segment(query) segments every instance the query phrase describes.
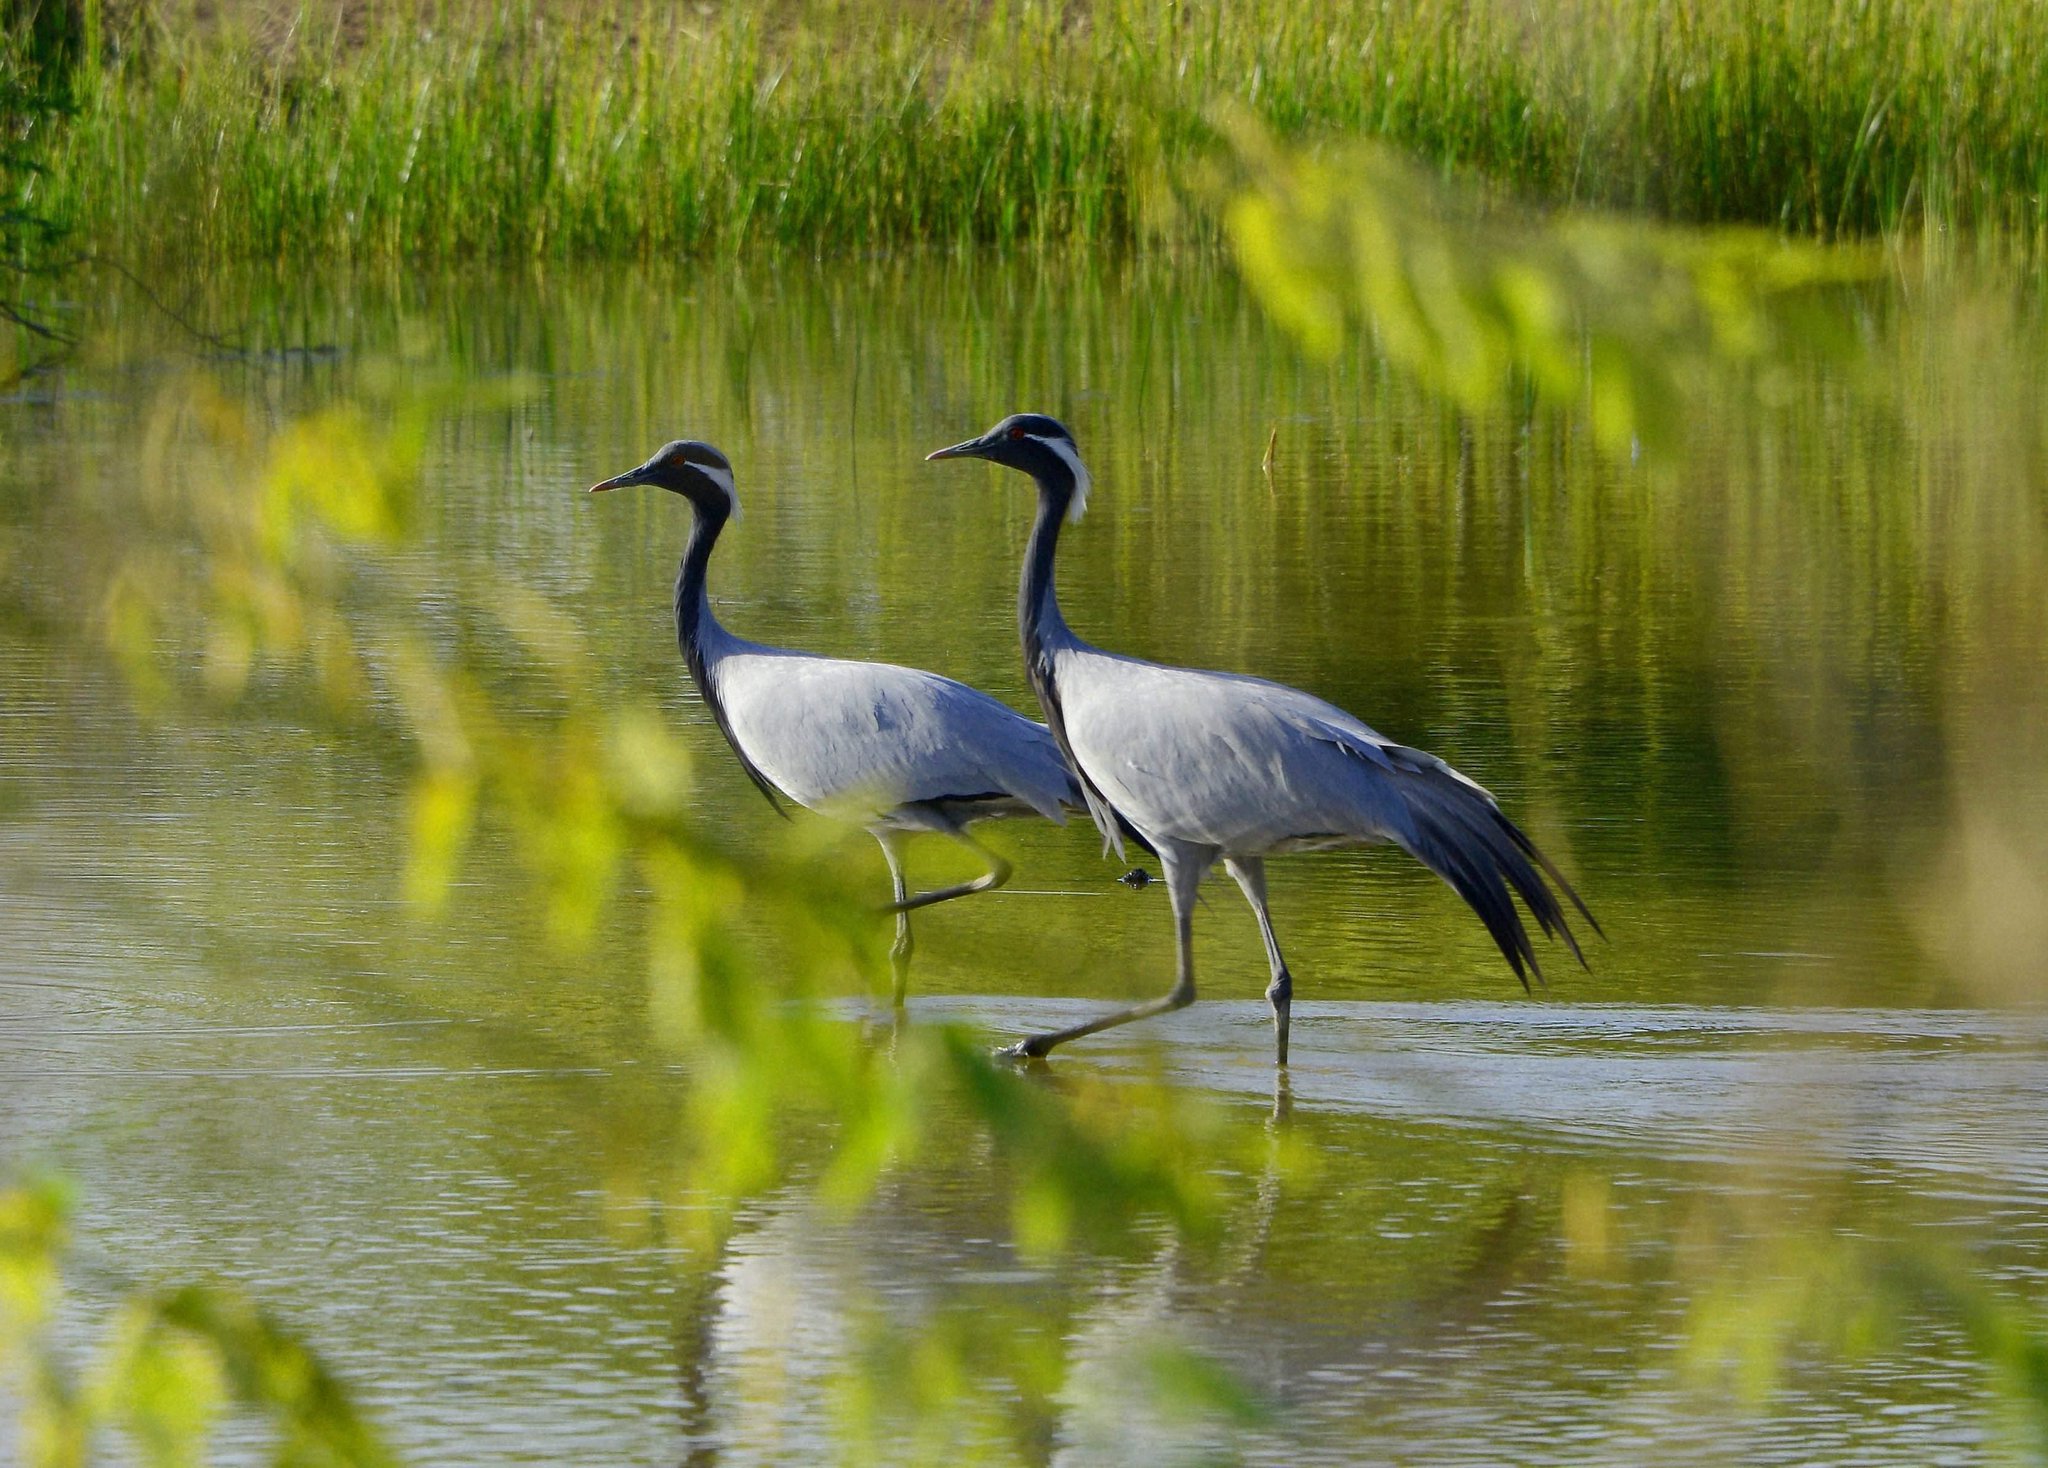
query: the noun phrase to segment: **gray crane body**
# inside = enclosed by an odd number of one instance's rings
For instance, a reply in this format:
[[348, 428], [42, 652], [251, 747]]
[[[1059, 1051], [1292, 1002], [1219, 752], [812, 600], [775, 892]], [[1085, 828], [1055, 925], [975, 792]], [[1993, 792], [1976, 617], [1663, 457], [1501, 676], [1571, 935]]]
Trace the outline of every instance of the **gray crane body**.
[[707, 607], [700, 622], [707, 687], [699, 691], [723, 708], [734, 750], [789, 799], [813, 811], [873, 828], [948, 833], [981, 818], [1035, 814], [1064, 823], [1063, 801], [1076, 800], [1073, 781], [1048, 730], [974, 688], [929, 672], [887, 664], [824, 657], [751, 643], [728, 632], [711, 618]]
[[[866, 827], [878, 840], [890, 869], [898, 934], [892, 949], [895, 1005], [904, 1005], [912, 940], [908, 914], [914, 909], [1002, 886], [1010, 864], [970, 836], [968, 826], [983, 819], [1035, 814], [1060, 823], [1082, 797], [1049, 730], [966, 684], [923, 671], [887, 664], [824, 657], [752, 643], [727, 631], [712, 611], [707, 588], [708, 561], [719, 534], [738, 508], [731, 467], [721, 452], [699, 441], [675, 441], [635, 469], [591, 487], [593, 493], [641, 484], [668, 488], [691, 501], [693, 526], [678, 572], [673, 603], [678, 643], [691, 677], [745, 771], [773, 805], [778, 793], [807, 808]], [[904, 838], [916, 832], [940, 833], [972, 849], [989, 864], [985, 876], [954, 886], [912, 895], [905, 877]]]
[[1221, 856], [1255, 857], [1360, 844], [1413, 844], [1419, 839], [1408, 800], [1397, 790], [1396, 777], [1436, 775], [1485, 794], [1436, 757], [1398, 745], [1335, 706], [1293, 688], [1250, 676], [1168, 666], [1103, 651], [1075, 640], [1048, 649], [1068, 738], [1078, 763], [1110, 805], [1147, 836], [1214, 847]]
[[1292, 980], [1270, 921], [1263, 862], [1268, 855], [1307, 849], [1390, 843], [1409, 851], [1445, 879], [1476, 911], [1524, 987], [1541, 969], [1514, 900], [1518, 895], [1543, 932], [1557, 936], [1584, 962], [1546, 875], [1591, 923], [1583, 902], [1484, 789], [1432, 755], [1392, 742], [1338, 707], [1298, 690], [1254, 677], [1161, 665], [1096, 649], [1073, 634], [1059, 608], [1052, 572], [1062, 522], [1084, 509], [1091, 479], [1066, 428], [1045, 415], [1021, 414], [929, 458], [982, 458], [1032, 475], [1039, 503], [1023, 565], [1017, 610], [1027, 673], [1106, 844], [1121, 850], [1119, 830], [1126, 823], [1158, 851], [1176, 918], [1178, 981], [1166, 997], [1020, 1042], [1005, 1053], [1037, 1059], [1064, 1042], [1184, 1006], [1195, 997], [1191, 947], [1192, 910], [1199, 882], [1221, 859], [1254, 910], [1268, 957], [1278, 1064], [1287, 1064]]

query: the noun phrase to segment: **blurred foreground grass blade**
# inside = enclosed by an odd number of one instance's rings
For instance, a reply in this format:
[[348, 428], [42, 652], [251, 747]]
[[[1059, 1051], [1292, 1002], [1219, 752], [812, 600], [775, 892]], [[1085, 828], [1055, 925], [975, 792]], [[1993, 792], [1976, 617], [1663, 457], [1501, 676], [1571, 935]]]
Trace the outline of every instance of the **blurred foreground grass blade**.
[[1754, 230], [1682, 231], [1581, 215], [1526, 216], [1432, 180], [1417, 165], [1376, 144], [1349, 144], [1314, 153], [1283, 150], [1241, 116], [1230, 122], [1239, 172], [1225, 188], [1225, 228], [1247, 281], [1273, 316], [1313, 355], [1330, 356], [1362, 329], [1393, 362], [1469, 410], [1493, 409], [1526, 384], [1543, 403], [1585, 412], [1599, 444], [1611, 453], [1669, 452], [1679, 443], [1685, 397], [1710, 364], [1747, 363], [1764, 372], [1802, 352], [1850, 353], [1856, 342], [1838, 315], [1813, 308], [1816, 288], [1868, 279], [1879, 269], [1875, 252], [1784, 241]]

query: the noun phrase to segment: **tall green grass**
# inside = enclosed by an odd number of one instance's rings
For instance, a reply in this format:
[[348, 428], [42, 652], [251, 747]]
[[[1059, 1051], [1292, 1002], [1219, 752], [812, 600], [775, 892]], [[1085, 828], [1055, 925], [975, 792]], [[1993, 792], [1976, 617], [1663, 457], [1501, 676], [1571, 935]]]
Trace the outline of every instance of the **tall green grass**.
[[809, 4], [765, 18], [742, 5], [702, 13], [617, 0], [522, 0], [478, 10], [402, 8], [344, 26], [305, 13], [288, 26], [117, 26], [35, 188], [101, 249], [180, 261], [677, 256], [768, 246], [838, 253], [932, 244], [1124, 244], [1152, 235], [1199, 237], [1207, 227], [1175, 206], [1218, 103], [1235, 102], [1283, 135], [1376, 134], [1449, 168], [1475, 170], [1534, 200], [1619, 206], [1686, 221], [1749, 221], [1820, 236], [1983, 228], [2039, 242], [2048, 228], [2048, 7], [2031, 0], [1691, 0], [1651, 7], [1606, 0], [1285, 0], [956, 5]]

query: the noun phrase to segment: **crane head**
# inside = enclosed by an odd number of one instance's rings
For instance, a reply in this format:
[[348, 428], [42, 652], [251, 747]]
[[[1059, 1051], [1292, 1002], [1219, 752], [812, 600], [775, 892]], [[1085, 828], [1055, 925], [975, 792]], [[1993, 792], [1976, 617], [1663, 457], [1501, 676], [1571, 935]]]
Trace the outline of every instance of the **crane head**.
[[736, 515], [739, 510], [731, 463], [721, 451], [702, 441], [677, 440], [669, 443], [638, 467], [590, 486], [591, 493], [644, 485], [660, 487], [683, 495], [702, 511]]
[[1056, 419], [1043, 414], [1025, 413], [1008, 416], [982, 436], [927, 454], [928, 461], [956, 458], [979, 458], [1030, 474], [1041, 484], [1068, 495], [1069, 518], [1078, 520], [1084, 511], [1092, 481], [1070, 432]]

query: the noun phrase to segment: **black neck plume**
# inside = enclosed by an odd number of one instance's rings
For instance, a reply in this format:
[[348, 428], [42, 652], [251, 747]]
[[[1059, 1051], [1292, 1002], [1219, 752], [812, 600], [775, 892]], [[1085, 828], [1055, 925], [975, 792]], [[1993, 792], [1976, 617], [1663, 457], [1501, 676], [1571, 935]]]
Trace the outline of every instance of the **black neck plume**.
[[706, 591], [708, 565], [711, 553], [728, 517], [723, 511], [709, 512], [693, 505], [692, 531], [684, 551], [674, 589], [674, 609], [679, 646], [701, 695], [711, 700], [700, 641], [706, 624], [717, 625], [710, 611]]
[[750, 779], [780, 814], [787, 815], [772, 784], [754, 764], [736, 739], [725, 707], [710, 676], [703, 645], [705, 632], [718, 627], [709, 605], [706, 586], [709, 557], [730, 513], [721, 505], [708, 510], [692, 501], [694, 513], [692, 531], [680, 564], [674, 592], [674, 612], [679, 646], [697, 691], [711, 711], [719, 729]]
[[[1028, 663], [1034, 670], [1042, 658], [1045, 634], [1066, 631], [1053, 584], [1054, 563], [1061, 526], [1072, 499], [1073, 487], [1070, 479], [1039, 476], [1037, 511], [1027, 548], [1020, 583], [1018, 609], [1020, 630]], [[1047, 696], [1041, 688], [1041, 700]]]
[[1066, 731], [1053, 654], [1058, 646], [1073, 646], [1076, 641], [1064, 621], [1053, 584], [1054, 563], [1060, 529], [1076, 489], [1070, 471], [1060, 468], [1035, 475], [1038, 491], [1037, 512], [1026, 551], [1019, 589], [1019, 624], [1027, 676], [1068, 767], [1104, 813], [1112, 809], [1077, 761]]

